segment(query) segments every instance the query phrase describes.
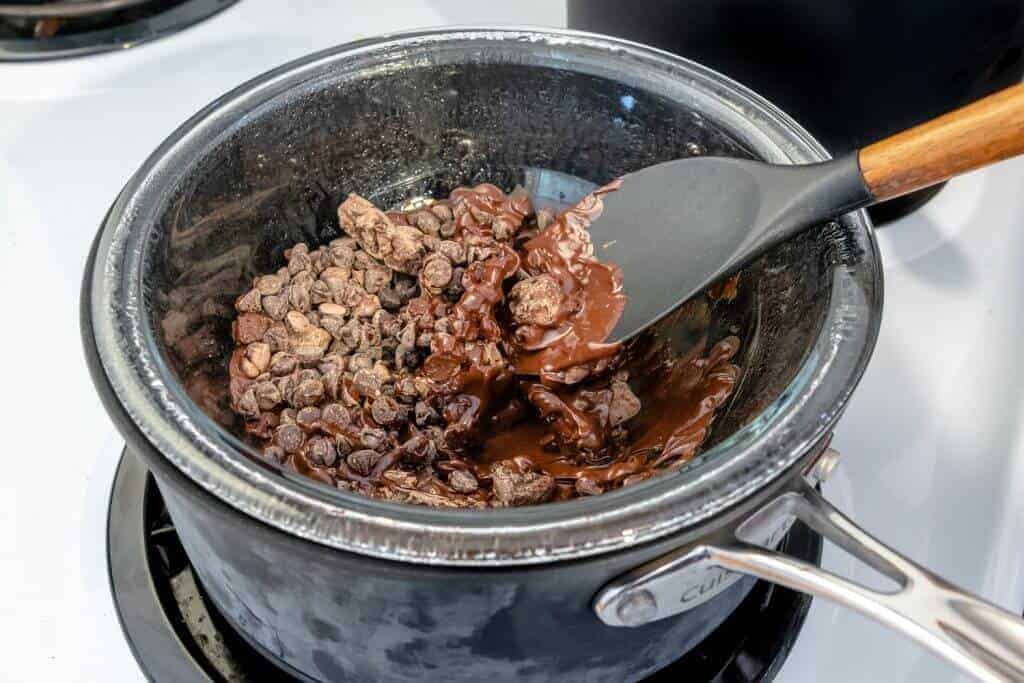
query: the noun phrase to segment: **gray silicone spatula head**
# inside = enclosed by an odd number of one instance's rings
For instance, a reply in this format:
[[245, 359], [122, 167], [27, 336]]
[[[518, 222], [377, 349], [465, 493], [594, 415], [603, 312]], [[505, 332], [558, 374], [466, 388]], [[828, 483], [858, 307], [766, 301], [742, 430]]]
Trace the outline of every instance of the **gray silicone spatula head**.
[[609, 341], [627, 339], [681, 305], [684, 301], [771, 246], [807, 228], [851, 210], [932, 185], [971, 170], [1024, 152], [1024, 84], [1013, 86], [964, 107], [873, 144], [836, 161], [804, 166], [781, 166], [737, 159], [699, 158], [665, 163], [625, 176], [620, 189], [604, 198], [605, 211], [590, 227], [598, 258], [616, 263], [623, 269], [625, 293], [629, 301]]
[[816, 223], [870, 202], [871, 197], [862, 180], [856, 154], [836, 161], [804, 166], [783, 166], [738, 159], [705, 157], [662, 163], [625, 176], [619, 190], [604, 197], [604, 211], [589, 227], [597, 258], [621, 266], [628, 305], [609, 339], [615, 341], [627, 339], [666, 315], [707, 286], [771, 246]]

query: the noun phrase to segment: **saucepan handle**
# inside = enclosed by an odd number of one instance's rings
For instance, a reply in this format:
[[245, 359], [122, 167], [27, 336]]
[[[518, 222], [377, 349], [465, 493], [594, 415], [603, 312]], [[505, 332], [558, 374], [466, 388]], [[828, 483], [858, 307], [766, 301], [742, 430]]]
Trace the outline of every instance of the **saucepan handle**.
[[[696, 595], [700, 587], [727, 585], [726, 576], [751, 575], [799, 591], [826, 598], [857, 611], [907, 635], [983, 681], [1024, 681], [1024, 620], [953, 585], [878, 541], [831, 505], [805, 480], [796, 489], [774, 500], [735, 529], [735, 540], [698, 546], [636, 570], [603, 588], [594, 605], [600, 619], [611, 625], [634, 626], [686, 610], [687, 595]], [[896, 582], [896, 588], [887, 592], [865, 587], [814, 565], [758, 545], [778, 536], [781, 520], [800, 520], [829, 540]]]
[[734, 545], [708, 548], [712, 564], [734, 571], [752, 575], [803, 592], [829, 599], [875, 619], [909, 636], [983, 681], [1024, 681], [1024, 620], [960, 589], [903, 556], [863, 530], [829, 503], [812, 486], [804, 485], [793, 502], [787, 504], [795, 516], [828, 539], [898, 583], [899, 588], [891, 592], [883, 592], [862, 586], [810, 564], [776, 552], [740, 542]]

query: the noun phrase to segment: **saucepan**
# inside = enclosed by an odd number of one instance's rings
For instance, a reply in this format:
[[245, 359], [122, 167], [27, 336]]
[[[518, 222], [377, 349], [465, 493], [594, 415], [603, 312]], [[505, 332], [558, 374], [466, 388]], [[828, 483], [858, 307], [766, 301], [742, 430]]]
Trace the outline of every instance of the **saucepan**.
[[[188, 331], [204, 327], [218, 340], [206, 355], [221, 359], [229, 348], [228, 307], [255, 274], [278, 268], [284, 247], [299, 240], [318, 245], [338, 235], [335, 207], [352, 190], [386, 207], [484, 180], [509, 188], [521, 183], [543, 200], [566, 203], [621, 174], [669, 159], [702, 154], [754, 157], [785, 164], [827, 159], [826, 151], [790, 118], [754, 93], [701, 65], [622, 40], [568, 31], [474, 28], [422, 31], [353, 43], [300, 59], [248, 82], [212, 103], [175, 131], [130, 179], [103, 222], [90, 257], [83, 290], [83, 334], [93, 378], [113, 421], [153, 473], [205, 592], [236, 630], [283, 669], [308, 680], [635, 680], [657, 670], [700, 644], [761, 578], [840, 602], [914, 638], [987, 681], [1024, 678], [1024, 626], [1017, 618], [960, 591], [872, 538], [824, 501], [812, 486], [835, 465], [827, 442], [871, 355], [881, 317], [882, 277], [871, 225], [862, 211], [780, 246], [742, 271], [735, 301], [696, 300], [647, 338], [680, 355], [734, 333], [741, 338], [742, 379], [701, 454], [685, 468], [598, 497], [514, 509], [440, 510], [369, 499], [299, 477], [258, 458], [233, 430], [213, 361], [199, 371], [181, 362], [181, 334], [170, 335], [165, 323], [172, 312]], [[898, 582], [895, 593], [876, 593], [774, 550], [796, 517]]]

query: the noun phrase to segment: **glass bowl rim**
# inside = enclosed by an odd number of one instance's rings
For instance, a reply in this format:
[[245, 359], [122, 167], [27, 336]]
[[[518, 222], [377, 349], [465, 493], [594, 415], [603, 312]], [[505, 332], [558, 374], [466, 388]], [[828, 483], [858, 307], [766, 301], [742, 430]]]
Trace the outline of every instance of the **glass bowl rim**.
[[472, 52], [478, 60], [514, 53], [522, 62], [626, 78], [686, 97], [728, 119], [757, 151], [778, 162], [805, 163], [827, 159], [829, 154], [792, 119], [752, 91], [699, 64], [644, 45], [579, 31], [507, 27], [447, 27], [387, 35], [342, 45], [297, 59], [251, 80], [215, 100], [172, 133], [130, 179], [102, 225], [89, 302], [100, 365], [119, 403], [152, 446], [193, 482], [236, 509], [291, 534], [335, 548], [387, 559], [429, 564], [477, 566], [546, 563], [616, 551], [692, 527], [737, 504], [773, 482], [829, 433], [866, 367], [878, 333], [881, 311], [882, 277], [873, 231], [863, 210], [841, 218], [862, 253], [857, 263], [834, 265], [827, 317], [810, 353], [786, 390], [756, 419], [701, 455], [694, 466], [597, 497], [522, 508], [453, 511], [387, 502], [336, 490], [300, 477], [282, 477], [242, 451], [239, 440], [217, 426], [188, 399], [160, 356], [144, 309], [142, 267], [161, 203], [200, 153], [244, 123], [245, 116], [347, 71], [357, 74], [412, 55]]

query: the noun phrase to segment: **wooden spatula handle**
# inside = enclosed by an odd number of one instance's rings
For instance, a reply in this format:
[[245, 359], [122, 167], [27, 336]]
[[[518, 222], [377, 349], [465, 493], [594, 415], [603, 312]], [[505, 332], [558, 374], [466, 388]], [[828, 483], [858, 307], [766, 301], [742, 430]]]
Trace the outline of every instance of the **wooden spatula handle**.
[[864, 182], [878, 201], [896, 197], [1024, 152], [1024, 83], [1003, 90], [964, 107], [865, 147], [858, 154]]

